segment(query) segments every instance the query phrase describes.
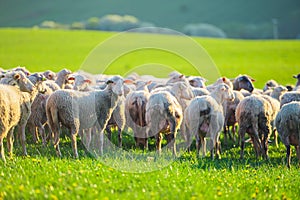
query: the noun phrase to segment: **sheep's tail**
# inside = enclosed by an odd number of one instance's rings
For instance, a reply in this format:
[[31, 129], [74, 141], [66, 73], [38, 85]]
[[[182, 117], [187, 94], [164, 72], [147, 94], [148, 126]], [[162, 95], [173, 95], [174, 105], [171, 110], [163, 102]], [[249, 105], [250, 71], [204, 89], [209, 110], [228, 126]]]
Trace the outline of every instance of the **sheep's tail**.
[[137, 103], [139, 118], [139, 124], [140, 126], [144, 126], [143, 119], [143, 107], [144, 103], [142, 99], [141, 98], [137, 98]]

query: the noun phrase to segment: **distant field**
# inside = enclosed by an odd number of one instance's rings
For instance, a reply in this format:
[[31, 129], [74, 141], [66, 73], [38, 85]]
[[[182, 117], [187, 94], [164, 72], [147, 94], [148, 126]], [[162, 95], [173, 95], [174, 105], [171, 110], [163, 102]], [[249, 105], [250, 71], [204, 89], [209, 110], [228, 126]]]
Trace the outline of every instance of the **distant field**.
[[[50, 69], [57, 71], [64, 67], [74, 70], [78, 70], [88, 54], [100, 43], [106, 39], [114, 35], [114, 33], [83, 31], [74, 31], [19, 29], [0, 29], [0, 67], [9, 68], [19, 65], [23, 65], [34, 71], [40, 71]], [[232, 78], [240, 74], [249, 74], [258, 81], [254, 85], [259, 88], [263, 86], [266, 81], [270, 79], [274, 79], [282, 84], [293, 84], [296, 82], [291, 76], [300, 72], [300, 41], [290, 40], [282, 40], [278, 41], [266, 40], [262, 41], [212, 39], [194, 38], [197, 42], [203, 46], [216, 64], [221, 74], [230, 78]], [[121, 57], [111, 64], [111, 68], [110, 73], [124, 73], [137, 66], [149, 63], [160, 63], [190, 75], [196, 73], [188, 69], [189, 63], [173, 55], [169, 55], [162, 51], [149, 50], [140, 50]], [[118, 46], [107, 50], [106, 54], [114, 54]], [[149, 39], [150, 37], [163, 40], [165, 36], [149, 35]], [[172, 36], [176, 44], [176, 36]], [[215, 80], [209, 80], [211, 83]]]
[[[208, 157], [204, 158], [196, 158], [195, 143], [192, 144], [190, 153], [185, 152], [175, 159], [167, 152], [163, 152], [163, 156], [158, 158], [153, 156], [155, 147], [154, 140], [149, 140], [150, 153], [134, 149], [134, 140], [129, 134], [123, 133], [123, 151], [111, 149], [106, 150], [103, 157], [96, 159], [91, 153], [86, 151], [79, 138], [78, 141], [79, 160], [72, 159], [71, 141], [63, 131], [61, 138], [61, 146], [62, 158], [57, 158], [52, 144], [43, 147], [41, 143], [33, 144], [31, 134], [27, 132], [28, 152], [29, 156], [23, 157], [20, 145], [15, 144], [14, 155], [5, 164], [0, 160], [0, 199], [106, 199], [238, 199], [298, 199], [300, 195], [299, 168], [294, 149], [292, 155], [292, 167], [289, 171], [285, 165], [285, 148], [282, 143], [277, 149], [271, 142], [269, 151], [270, 161], [256, 160], [251, 144], [246, 143], [245, 160], [239, 160], [239, 148], [237, 143], [230, 142], [228, 146], [224, 146], [223, 137], [221, 133], [222, 151], [222, 158], [218, 160], [212, 160]], [[91, 50], [97, 45], [115, 33], [110, 33], [71, 31], [58, 31], [23, 29], [0, 29], [0, 67], [9, 68], [19, 65], [24, 65], [32, 71], [39, 71], [50, 69], [57, 71], [64, 67], [74, 70], [78, 70]], [[246, 73], [257, 79], [256, 87], [261, 87], [267, 79], [273, 78], [283, 84], [296, 82], [290, 77], [300, 71], [300, 41], [260, 41], [222, 40], [195, 38], [208, 52], [219, 68], [220, 74], [230, 77], [234, 77], [240, 73]], [[191, 64], [183, 59], [167, 52], [150, 49], [134, 51], [120, 57], [113, 62], [107, 72], [124, 74], [135, 67], [154, 62], [177, 69], [187, 74], [197, 73], [187, 66]], [[168, 37], [174, 40], [174, 44], [183, 41], [177, 36], [167, 36], [150, 35], [146, 37], [164, 41]], [[119, 50], [117, 45], [115, 48], [108, 48], [105, 54], [114, 55], [115, 51]], [[154, 165], [160, 169], [150, 172], [145, 172]], [[117, 134], [113, 134], [113, 142], [116, 143]], [[177, 143], [181, 142], [179, 133]], [[187, 52], [191, 49], [180, 49]]]

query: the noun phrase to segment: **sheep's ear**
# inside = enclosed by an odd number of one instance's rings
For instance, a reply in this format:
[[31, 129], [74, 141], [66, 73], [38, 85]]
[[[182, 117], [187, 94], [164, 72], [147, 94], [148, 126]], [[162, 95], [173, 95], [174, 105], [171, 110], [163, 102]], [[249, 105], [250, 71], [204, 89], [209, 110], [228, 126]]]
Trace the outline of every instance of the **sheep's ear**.
[[47, 76], [51, 79], [52, 79], [52, 75], [50, 74]]
[[226, 77], [222, 77], [222, 81], [225, 82], [226, 82]]
[[196, 80], [189, 80], [190, 85], [193, 85], [195, 81]]
[[293, 75], [293, 78], [297, 79], [297, 75]]
[[14, 76], [14, 80], [15, 79], [17, 80], [21, 78], [20, 74], [15, 74]]
[[146, 81], [146, 85], [149, 85], [153, 82], [151, 80], [147, 82]]
[[252, 82], [255, 82], [256, 80], [250, 77], [249, 77]]
[[91, 80], [87, 79], [83, 81], [90, 84], [92, 83]]
[[68, 80], [73, 81], [75, 81], [75, 77], [69, 77]]
[[132, 80], [126, 79], [124, 81], [125, 84], [133, 84], [134, 82]]
[[111, 81], [113, 80], [110, 80], [106, 81], [106, 83], [107, 85], [115, 82]]
[[4, 78], [5, 76], [6, 75], [2, 74], [1, 73], [0, 78]]
[[182, 73], [179, 77], [180, 79], [184, 77], [184, 75]]

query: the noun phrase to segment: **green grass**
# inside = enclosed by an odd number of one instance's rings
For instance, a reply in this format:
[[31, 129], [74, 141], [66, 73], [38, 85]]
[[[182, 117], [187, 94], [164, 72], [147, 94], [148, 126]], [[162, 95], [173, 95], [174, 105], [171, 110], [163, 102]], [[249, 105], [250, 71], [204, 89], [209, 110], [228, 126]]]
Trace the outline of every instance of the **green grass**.
[[[7, 68], [11, 68], [22, 64], [32, 71], [41, 71], [52, 68], [55, 72], [64, 67], [68, 68], [74, 71], [80, 69], [87, 56], [98, 44], [115, 35], [115, 33], [110, 33], [86, 31], [60, 31], [25, 29], [0, 29], [0, 67]], [[212, 39], [194, 38], [209, 54], [219, 70], [221, 75], [233, 78], [239, 74], [248, 74], [258, 81], [254, 84], [258, 88], [262, 88], [265, 82], [270, 79], [274, 79], [282, 84], [293, 84], [296, 82], [291, 76], [300, 72], [300, 41], [292, 40], [281, 40], [277, 41], [267, 40], [257, 40], [253, 41], [245, 40], [232, 40]], [[144, 49], [131, 52], [116, 59], [111, 64], [109, 73], [113, 73], [126, 74], [133, 68], [151, 63], [158, 63], [180, 71], [186, 74], [197, 74], [186, 60], [176, 55], [164, 51], [149, 49]], [[182, 41], [176, 36], [145, 35], [145, 37], [159, 42], [163, 42], [167, 38], [175, 43]], [[112, 47], [103, 53], [103, 57], [115, 55], [117, 50], [128, 44], [126, 41], [121, 41], [119, 46]], [[179, 46], [179, 50], [195, 56], [204, 54], [204, 51], [195, 52], [191, 52], [183, 47]], [[215, 79], [204, 76], [209, 79], [210, 83], [215, 81]], [[99, 68], [103, 68], [100, 59]], [[202, 69], [206, 66], [196, 66]]]
[[[45, 148], [40, 144], [32, 144], [30, 134], [28, 134], [28, 157], [22, 157], [20, 145], [15, 145], [14, 155], [11, 159], [7, 159], [7, 163], [0, 162], [0, 199], [169, 199], [297, 199], [300, 195], [299, 169], [293, 148], [292, 167], [289, 171], [285, 165], [285, 148], [281, 143], [279, 149], [270, 144], [270, 161], [256, 160], [253, 149], [250, 144], [246, 144], [245, 155], [245, 160], [239, 160], [239, 148], [234, 147], [232, 143], [227, 147], [223, 146], [222, 159], [213, 161], [208, 157], [201, 159], [196, 157], [194, 143], [191, 153], [182, 153], [175, 161], [169, 152], [163, 152], [162, 158], [157, 158], [153, 151], [154, 141], [150, 141], [151, 153], [133, 149], [134, 141], [130, 135], [124, 134], [124, 151], [111, 149], [107, 150], [103, 157], [97, 158], [93, 157], [78, 140], [79, 160], [73, 159], [70, 141], [69, 137], [61, 136], [61, 150], [63, 155], [61, 159], [56, 157], [54, 148], [50, 144]], [[113, 33], [85, 32], [75, 31], [57, 31], [22, 29], [1, 29], [0, 34], [0, 66], [8, 68], [23, 64], [33, 71], [41, 71], [47, 69], [58, 70], [65, 67], [75, 70], [79, 69], [87, 54], [100, 42], [113, 35]], [[300, 46], [299, 41], [254, 41], [232, 40], [218, 40], [195, 38], [207, 50], [217, 65], [222, 75], [233, 77], [240, 73], [247, 73], [257, 79], [257, 86], [261, 87], [265, 80], [273, 78], [283, 84], [295, 82], [290, 76], [299, 72], [300, 58], [299, 60]], [[177, 56], [163, 51], [157, 51], [149, 50], [132, 52], [117, 59], [112, 63], [110, 70], [115, 73], [124, 73], [136, 66], [155, 61], [176, 68], [187, 73], [194, 73], [181, 64], [189, 64]], [[105, 53], [114, 55], [113, 47]], [[173, 37], [175, 42], [180, 42], [179, 38]], [[159, 38], [160, 36], [151, 35], [147, 37]], [[113, 141], [116, 142], [116, 134], [113, 134]], [[151, 171], [143, 173], [137, 171]], [[161, 35], [162, 40], [166, 39]]]

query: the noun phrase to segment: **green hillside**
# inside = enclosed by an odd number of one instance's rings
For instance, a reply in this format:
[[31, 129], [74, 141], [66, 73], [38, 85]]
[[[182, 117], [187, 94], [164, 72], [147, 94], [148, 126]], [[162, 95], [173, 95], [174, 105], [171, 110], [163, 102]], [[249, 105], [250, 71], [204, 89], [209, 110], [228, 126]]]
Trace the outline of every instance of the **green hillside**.
[[[74, 70], [79, 70], [88, 54], [100, 43], [114, 35], [114, 33], [110, 33], [93, 31], [73, 31], [51, 30], [19, 29], [0, 29], [0, 67], [7, 68], [11, 68], [19, 65], [23, 65], [34, 71], [40, 71], [50, 69], [57, 71], [64, 67]], [[212, 39], [194, 38], [197, 43], [203, 46], [216, 64], [220, 74], [232, 78], [240, 74], [248, 74], [257, 80], [255, 87], [262, 87], [267, 80], [274, 79], [284, 84], [294, 84], [295, 82], [291, 75], [299, 73], [300, 65], [300, 41], [284, 40], [275, 41], [265, 40], [248, 41], [244, 40]], [[109, 69], [106, 73], [125, 74], [135, 67], [155, 63], [161, 64], [180, 71], [186, 74], [193, 74], [197, 75], [196, 71], [191, 70], [190, 63], [180, 57], [159, 50], [141, 49], [119, 57], [112, 62]], [[149, 34], [151, 35], [146, 35], [150, 39], [164, 41], [166, 37], [171, 37], [175, 43], [180, 41], [179, 36], [166, 36]], [[124, 41], [119, 43], [117, 47], [112, 47], [106, 50], [104, 54], [112, 55], [126, 43]], [[182, 51], [190, 51], [190, 49], [185, 49], [182, 43]], [[97, 66], [101, 67], [102, 62]], [[153, 69], [148, 71], [153, 73]], [[138, 34], [132, 35], [138, 37]], [[215, 80], [208, 80], [212, 82]]]
[[99, 17], [109, 14], [118, 14], [123, 15], [127, 14], [135, 16], [141, 20], [154, 23], [156, 26], [167, 27], [177, 30], [182, 31], [183, 26], [190, 23], [209, 23], [221, 27], [230, 36], [238, 36], [245, 33], [242, 32], [261, 31], [251, 26], [246, 29], [241, 30], [239, 26], [254, 24], [263, 27], [270, 27], [266, 30], [272, 31], [272, 18], [278, 19], [279, 25], [279, 36], [282, 38], [295, 38], [299, 35], [300, 31], [299, 21], [300, 17], [300, 1], [296, 0], [266, 0], [262, 1], [258, 0], [249, 1], [245, 0], [213, 0], [215, 1], [207, 0], [154, 0], [150, 1], [144, 0], [106, 0], [102, 1], [96, 0], [83, 1], [75, 0], [66, 0], [62, 1], [56, 0], [51, 1], [41, 0], [16, 0], [12, 1], [6, 0], [2, 0], [0, 8], [0, 26], [5, 27], [9, 26], [28, 27], [39, 24], [45, 20], [53, 20], [62, 23], [71, 23], [75, 21], [82, 21], [94, 16]]

